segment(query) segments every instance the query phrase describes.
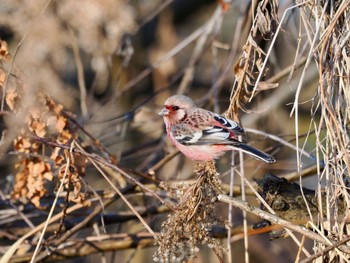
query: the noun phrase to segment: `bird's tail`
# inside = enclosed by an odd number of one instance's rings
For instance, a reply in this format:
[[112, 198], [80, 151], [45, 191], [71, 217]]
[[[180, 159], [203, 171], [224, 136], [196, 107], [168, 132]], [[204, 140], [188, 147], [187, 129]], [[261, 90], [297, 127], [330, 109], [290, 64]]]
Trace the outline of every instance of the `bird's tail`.
[[261, 160], [267, 163], [272, 163], [276, 161], [274, 157], [270, 155], [255, 148], [243, 143], [238, 143], [240, 144], [234, 145], [234, 148], [238, 148], [238, 150], [240, 150], [252, 156], [257, 159]]

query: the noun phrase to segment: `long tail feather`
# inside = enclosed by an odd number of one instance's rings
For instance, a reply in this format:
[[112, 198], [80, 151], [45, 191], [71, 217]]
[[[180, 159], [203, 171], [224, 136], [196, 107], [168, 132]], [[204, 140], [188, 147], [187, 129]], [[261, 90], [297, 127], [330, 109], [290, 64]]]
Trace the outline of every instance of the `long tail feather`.
[[273, 163], [276, 161], [274, 157], [253, 147], [246, 144], [241, 143], [233, 146], [235, 147], [233, 148], [237, 148], [242, 151], [252, 156], [257, 159], [261, 160], [267, 163]]

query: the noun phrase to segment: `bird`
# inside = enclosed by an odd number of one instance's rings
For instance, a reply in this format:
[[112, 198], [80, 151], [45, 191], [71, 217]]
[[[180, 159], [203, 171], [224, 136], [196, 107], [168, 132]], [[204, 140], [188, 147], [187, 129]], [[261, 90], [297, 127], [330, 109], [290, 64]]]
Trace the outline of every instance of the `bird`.
[[266, 163], [272, 163], [276, 161], [274, 157], [239, 140], [239, 135], [243, 135], [245, 131], [237, 122], [218, 114], [196, 106], [192, 99], [183, 95], [173, 95], [166, 100], [162, 109], [159, 113], [163, 118], [168, 136], [171, 142], [186, 156], [190, 159], [196, 161], [209, 161], [220, 158], [226, 151], [238, 150]]

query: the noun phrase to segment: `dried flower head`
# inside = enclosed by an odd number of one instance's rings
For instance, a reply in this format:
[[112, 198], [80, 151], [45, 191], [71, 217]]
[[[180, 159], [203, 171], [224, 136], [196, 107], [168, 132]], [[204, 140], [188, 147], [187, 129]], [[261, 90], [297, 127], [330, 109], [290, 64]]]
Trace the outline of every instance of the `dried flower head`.
[[159, 246], [157, 251], [154, 256], [154, 260], [160, 262], [181, 262], [193, 259], [199, 251], [198, 246], [202, 244], [206, 245], [211, 248], [222, 251], [222, 247], [216, 239], [210, 236], [210, 232], [214, 224], [219, 220], [215, 217], [214, 210], [217, 195], [221, 192], [220, 185], [220, 181], [213, 162], [197, 164], [195, 171], [199, 177], [195, 183], [182, 190], [183, 194], [174, 214], [169, 215], [168, 219], [162, 224], [162, 230], [157, 240]]

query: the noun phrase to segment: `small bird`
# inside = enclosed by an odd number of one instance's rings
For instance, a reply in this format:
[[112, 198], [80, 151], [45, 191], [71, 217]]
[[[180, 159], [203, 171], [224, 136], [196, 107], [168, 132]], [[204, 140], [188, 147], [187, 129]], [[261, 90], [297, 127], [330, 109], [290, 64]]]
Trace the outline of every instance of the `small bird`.
[[242, 142], [238, 140], [238, 136], [244, 134], [244, 129], [236, 122], [225, 117], [207, 110], [197, 107], [190, 97], [182, 95], [174, 95], [167, 99], [163, 108], [159, 113], [163, 118], [165, 123], [168, 136], [174, 145], [185, 155], [189, 158], [196, 161], [207, 161], [217, 159], [227, 151], [235, 150], [239, 150], [267, 163], [271, 163], [275, 162], [274, 157]]

